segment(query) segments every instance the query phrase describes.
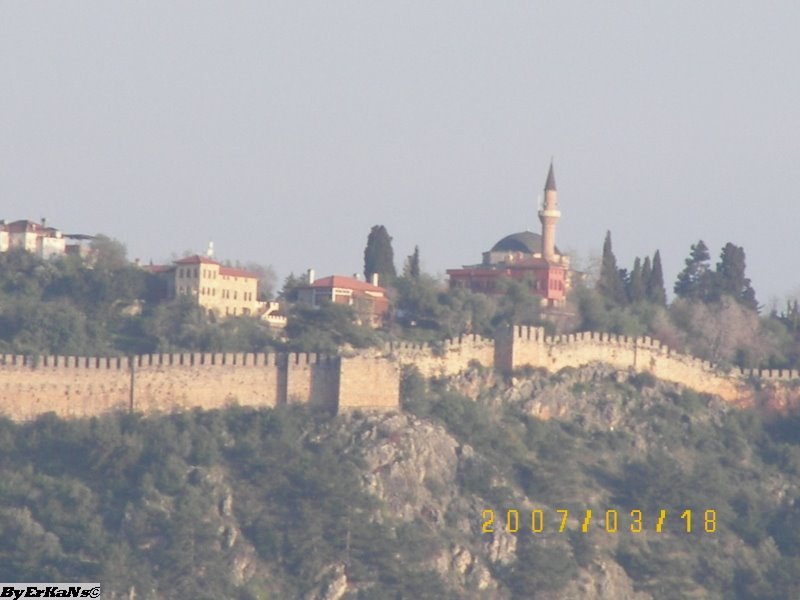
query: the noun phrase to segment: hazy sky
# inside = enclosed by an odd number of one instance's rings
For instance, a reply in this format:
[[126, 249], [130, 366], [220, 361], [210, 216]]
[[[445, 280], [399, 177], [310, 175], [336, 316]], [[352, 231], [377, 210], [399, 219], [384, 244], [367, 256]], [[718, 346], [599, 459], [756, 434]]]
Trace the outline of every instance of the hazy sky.
[[669, 288], [694, 242], [703, 237], [715, 260], [727, 240], [745, 247], [749, 275], [762, 303], [800, 290], [796, 233], [800, 219], [800, 2], [467, 2], [319, 2], [4, 2], [0, 4], [0, 219], [41, 218], [66, 232], [105, 233], [126, 243], [130, 257], [159, 262], [190, 248], [201, 253], [213, 239], [219, 258], [272, 264], [281, 278], [313, 266], [319, 275], [361, 272], [366, 235], [373, 224], [385, 224], [393, 238], [398, 267], [418, 243], [424, 268], [435, 273], [480, 260], [481, 253], [507, 233], [538, 228], [537, 203], [553, 155], [562, 216], [556, 242], [584, 263], [599, 254], [605, 230], [610, 229], [620, 266], [660, 248]]

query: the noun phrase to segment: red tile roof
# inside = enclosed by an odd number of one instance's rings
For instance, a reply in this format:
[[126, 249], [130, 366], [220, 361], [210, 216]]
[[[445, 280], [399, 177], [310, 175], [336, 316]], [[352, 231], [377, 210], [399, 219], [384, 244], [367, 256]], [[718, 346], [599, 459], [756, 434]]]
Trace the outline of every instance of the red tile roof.
[[352, 277], [344, 276], [334, 275], [315, 280], [310, 286], [303, 287], [324, 288], [341, 288], [362, 291], [369, 291], [377, 293], [385, 294], [386, 290], [382, 287], [373, 285], [367, 282]]
[[173, 269], [174, 267], [167, 265], [143, 265], [143, 269], [152, 273], [160, 273], [167, 272]]
[[197, 255], [193, 255], [173, 262], [177, 265], [184, 265], [207, 264], [218, 265], [220, 274], [228, 276], [251, 278], [257, 279], [259, 275], [243, 269], [225, 266], [217, 261], [205, 256]]
[[174, 264], [179, 265], [209, 264], [218, 265], [220, 268], [220, 274], [235, 277], [258, 278], [258, 275], [243, 269], [225, 266], [217, 261], [205, 256], [197, 255], [193, 255], [173, 262]]
[[9, 223], [5, 223], [6, 230], [13, 233], [32, 232], [37, 231], [42, 229], [41, 224], [30, 220], [20, 220]]
[[254, 278], [257, 279], [258, 275], [243, 269], [221, 266], [219, 271], [221, 275], [224, 275], [238, 277]]
[[173, 262], [180, 265], [192, 264], [215, 264], [220, 265], [220, 263], [210, 258], [203, 256], [197, 255], [193, 255]]

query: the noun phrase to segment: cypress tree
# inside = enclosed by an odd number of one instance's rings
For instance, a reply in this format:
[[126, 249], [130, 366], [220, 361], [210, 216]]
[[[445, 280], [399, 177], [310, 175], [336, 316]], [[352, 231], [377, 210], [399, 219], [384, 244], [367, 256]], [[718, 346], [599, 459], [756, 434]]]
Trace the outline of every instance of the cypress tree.
[[643, 272], [640, 258], [636, 256], [629, 280], [628, 293], [630, 302], [637, 303], [646, 299], [646, 283], [643, 277]]
[[660, 251], [656, 250], [653, 259], [652, 270], [646, 282], [646, 296], [649, 301], [662, 306], [666, 304], [666, 292], [664, 282]]
[[415, 244], [414, 252], [409, 256], [407, 260], [408, 276], [413, 279], [419, 279], [420, 273], [420, 267], [419, 248]]
[[396, 278], [396, 273], [394, 263], [394, 257], [391, 243], [392, 239], [383, 225], [377, 225], [372, 227], [370, 232], [364, 254], [364, 274], [367, 280], [371, 280], [373, 274], [379, 274], [379, 283], [382, 285], [389, 283]]
[[600, 276], [597, 285], [598, 291], [608, 300], [613, 303], [620, 305], [624, 305], [627, 300], [627, 296], [624, 283], [617, 266], [616, 258], [613, 254], [610, 231], [607, 231], [604, 242]]
[[642, 264], [642, 279], [645, 284], [646, 292], [646, 297], [648, 296], [648, 292], [649, 288], [652, 269], [651, 264], [651, 260], [649, 256], [646, 256]]

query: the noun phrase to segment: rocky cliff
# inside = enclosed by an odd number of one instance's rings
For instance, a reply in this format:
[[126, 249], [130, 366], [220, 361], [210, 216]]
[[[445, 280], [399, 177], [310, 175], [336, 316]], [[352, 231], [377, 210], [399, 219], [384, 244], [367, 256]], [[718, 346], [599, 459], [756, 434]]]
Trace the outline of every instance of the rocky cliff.
[[646, 375], [591, 364], [552, 375], [532, 370], [508, 379], [480, 367], [451, 378], [426, 380], [409, 369], [402, 380], [403, 411], [388, 413], [346, 412], [334, 418], [299, 407], [196, 412], [147, 418], [124, 416], [66, 423], [49, 417], [24, 425], [1, 423], [0, 525], [10, 543], [0, 553], [0, 577], [100, 578], [111, 598], [227, 597], [249, 599], [276, 597], [328, 600], [384, 598], [594, 599], [707, 598], [783, 598], [796, 596], [800, 545], [800, 436], [793, 416], [765, 423], [759, 415]]

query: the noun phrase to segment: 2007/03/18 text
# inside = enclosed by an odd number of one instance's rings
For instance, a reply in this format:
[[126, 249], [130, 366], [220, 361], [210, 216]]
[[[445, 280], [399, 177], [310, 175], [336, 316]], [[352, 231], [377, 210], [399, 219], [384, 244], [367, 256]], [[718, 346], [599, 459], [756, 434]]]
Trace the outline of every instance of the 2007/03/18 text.
[[[581, 533], [587, 533], [591, 527], [610, 533], [625, 531], [636, 534], [645, 531], [652, 524], [655, 533], [664, 533], [668, 526], [688, 534], [698, 530], [712, 535], [717, 529], [717, 515], [715, 509], [707, 509], [702, 514], [702, 530], [699, 521], [695, 530], [694, 515], [692, 509], [686, 509], [678, 515], [677, 511], [670, 514], [664, 509], [646, 519], [642, 510], [636, 509], [622, 512], [622, 518], [618, 509], [611, 509], [595, 514], [591, 508], [583, 511], [574, 511]], [[525, 532], [540, 533], [545, 531], [546, 524], [545, 511], [541, 509], [535, 509], [528, 512], [512, 508], [497, 513], [492, 509], [483, 509], [481, 517], [481, 533], [494, 533], [497, 527], [511, 533]], [[571, 512], [567, 509], [556, 509], [557, 517], [550, 519], [551, 527], [556, 527], [559, 533], [566, 532]]]

